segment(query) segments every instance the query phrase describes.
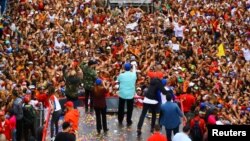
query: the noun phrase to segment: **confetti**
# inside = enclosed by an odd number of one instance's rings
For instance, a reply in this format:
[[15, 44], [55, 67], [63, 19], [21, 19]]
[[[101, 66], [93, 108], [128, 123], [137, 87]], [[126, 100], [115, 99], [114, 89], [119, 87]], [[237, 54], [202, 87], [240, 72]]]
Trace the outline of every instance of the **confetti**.
[[[118, 124], [117, 114], [107, 114], [107, 125], [109, 129], [108, 133], [104, 135], [103, 131], [98, 135], [96, 128], [95, 114], [87, 114], [84, 112], [84, 108], [79, 108], [80, 114], [79, 126], [78, 137], [78, 141], [143, 141], [147, 139], [151, 134], [150, 133], [150, 119], [145, 119], [143, 126], [141, 138], [138, 138], [136, 133], [138, 120], [138, 116], [139, 117], [141, 113], [141, 109], [137, 109], [136, 107], [133, 113], [133, 124], [131, 127], [127, 127], [126, 124], [126, 114], [123, 121], [124, 125], [120, 127]], [[61, 126], [63, 122], [63, 118], [61, 118], [59, 122], [59, 127], [60, 127], [59, 131], [62, 131]], [[46, 135], [50, 135], [50, 130], [48, 130], [48, 134]], [[48, 137], [49, 141], [50, 137]]]

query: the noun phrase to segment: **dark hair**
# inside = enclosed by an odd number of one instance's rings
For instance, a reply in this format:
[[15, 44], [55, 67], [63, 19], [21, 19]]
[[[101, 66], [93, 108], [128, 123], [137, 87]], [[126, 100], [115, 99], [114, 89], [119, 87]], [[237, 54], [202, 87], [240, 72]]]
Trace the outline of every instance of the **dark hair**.
[[169, 94], [166, 95], [166, 100], [169, 101], [171, 101], [172, 100], [172, 96]]
[[14, 95], [12, 96], [18, 97], [19, 96], [17, 90], [13, 89], [12, 94]]
[[71, 126], [69, 122], [64, 122], [62, 125], [63, 130], [64, 130], [70, 127]]
[[158, 125], [155, 125], [154, 129], [156, 130], [154, 131], [160, 131], [161, 128], [160, 125], [156, 124]]
[[190, 131], [190, 127], [191, 126], [187, 125], [183, 127], [183, 132], [185, 132], [185, 133], [189, 131]]
[[10, 116], [10, 117], [14, 115], [15, 115], [13, 108], [12, 108], [8, 111]]
[[194, 115], [197, 116], [199, 115], [199, 111], [197, 110], [195, 110]]
[[51, 86], [48, 88], [48, 94], [50, 95], [54, 93], [55, 93], [55, 88]]

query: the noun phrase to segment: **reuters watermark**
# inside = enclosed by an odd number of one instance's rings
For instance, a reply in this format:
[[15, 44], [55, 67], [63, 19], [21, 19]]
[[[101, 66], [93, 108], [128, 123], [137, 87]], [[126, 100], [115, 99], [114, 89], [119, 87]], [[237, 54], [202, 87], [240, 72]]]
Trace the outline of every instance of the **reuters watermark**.
[[236, 137], [241, 140], [244, 141], [250, 140], [250, 125], [215, 125], [213, 126], [208, 126], [208, 141], [214, 141], [224, 139], [228, 139]]

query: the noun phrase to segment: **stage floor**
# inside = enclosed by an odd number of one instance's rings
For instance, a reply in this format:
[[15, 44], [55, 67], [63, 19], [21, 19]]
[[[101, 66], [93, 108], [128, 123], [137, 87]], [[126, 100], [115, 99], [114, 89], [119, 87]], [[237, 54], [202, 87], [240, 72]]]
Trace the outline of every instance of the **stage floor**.
[[[137, 124], [141, 113], [141, 109], [137, 108], [134, 109], [133, 114], [133, 123], [131, 127], [127, 127], [126, 124], [126, 119], [124, 119], [122, 128], [118, 125], [117, 114], [108, 114], [107, 117], [107, 121], [109, 130], [106, 136], [103, 132], [99, 135], [97, 134], [95, 120], [95, 114], [86, 114], [83, 108], [79, 108], [79, 109], [81, 116], [79, 122], [78, 141], [146, 141], [149, 136], [151, 135], [150, 130], [150, 120], [149, 118], [145, 118], [144, 123], [142, 130], [142, 134], [140, 138], [137, 137], [137, 131], [136, 133], [137, 128]], [[63, 121], [63, 117], [62, 117], [59, 122], [60, 130], [61, 132], [61, 126]], [[50, 129], [49, 128], [47, 139], [50, 140], [50, 132], [49, 134]], [[165, 132], [163, 129], [163, 133], [165, 134]]]

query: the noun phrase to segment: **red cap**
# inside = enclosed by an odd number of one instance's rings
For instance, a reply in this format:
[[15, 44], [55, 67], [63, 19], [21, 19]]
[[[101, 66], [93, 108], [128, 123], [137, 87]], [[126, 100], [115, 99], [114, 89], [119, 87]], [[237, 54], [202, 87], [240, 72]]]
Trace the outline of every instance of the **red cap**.
[[23, 100], [24, 102], [24, 103], [28, 104], [30, 101], [30, 97], [27, 95], [26, 95]]
[[74, 107], [74, 106], [73, 102], [69, 101], [68, 101], [63, 105], [66, 107]]

